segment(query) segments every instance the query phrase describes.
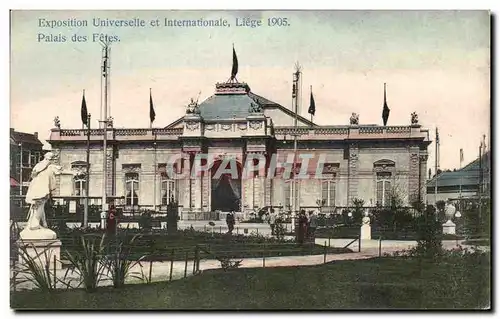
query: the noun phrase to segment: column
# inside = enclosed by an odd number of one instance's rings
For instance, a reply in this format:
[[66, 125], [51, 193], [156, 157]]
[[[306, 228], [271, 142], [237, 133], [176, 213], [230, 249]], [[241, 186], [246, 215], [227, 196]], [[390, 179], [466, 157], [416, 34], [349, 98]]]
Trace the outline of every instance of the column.
[[264, 177], [264, 200], [264, 205], [266, 206], [270, 206], [274, 205], [272, 203], [272, 182], [271, 178], [268, 178]]
[[424, 154], [420, 156], [420, 200], [425, 203], [426, 201], [427, 190], [426, 186], [427, 176], [427, 165], [428, 155]]
[[358, 167], [359, 149], [356, 144], [351, 144], [349, 151], [349, 162], [348, 191], [348, 201], [347, 206], [352, 206], [352, 200], [358, 197], [358, 187], [359, 183], [358, 172]]
[[189, 157], [186, 156], [186, 157], [182, 159], [183, 161], [183, 165], [184, 183], [182, 183], [184, 187], [184, 191], [182, 192], [183, 196], [182, 197], [183, 211], [189, 211], [191, 206], [190, 204], [190, 200], [191, 196], [190, 191], [191, 182], [190, 173], [191, 162]]
[[420, 170], [419, 157], [418, 150], [412, 150], [409, 157], [409, 171], [408, 180], [409, 178], [408, 185], [408, 195], [410, 205], [415, 201], [417, 201], [419, 196], [419, 176]]

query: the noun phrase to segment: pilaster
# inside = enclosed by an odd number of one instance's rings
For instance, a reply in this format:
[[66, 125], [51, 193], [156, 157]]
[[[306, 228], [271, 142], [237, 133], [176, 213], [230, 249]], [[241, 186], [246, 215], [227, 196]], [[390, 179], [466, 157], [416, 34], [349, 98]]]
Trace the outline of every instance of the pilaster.
[[358, 172], [359, 162], [358, 164], [359, 158], [359, 150], [358, 145], [352, 143], [349, 148], [349, 164], [348, 170], [349, 168], [348, 185], [348, 197], [347, 195], [348, 201], [347, 206], [350, 206], [352, 204], [352, 200], [358, 197], [358, 187], [359, 183]]
[[409, 163], [408, 168], [409, 166], [408, 186], [409, 204], [417, 200], [419, 195], [419, 185], [420, 163], [419, 159], [418, 148], [413, 148], [413, 146], [410, 150]]
[[422, 154], [419, 156], [420, 170], [420, 195], [421, 201], [425, 201], [425, 200], [427, 193], [426, 181], [427, 179], [427, 165], [428, 155], [426, 154]]

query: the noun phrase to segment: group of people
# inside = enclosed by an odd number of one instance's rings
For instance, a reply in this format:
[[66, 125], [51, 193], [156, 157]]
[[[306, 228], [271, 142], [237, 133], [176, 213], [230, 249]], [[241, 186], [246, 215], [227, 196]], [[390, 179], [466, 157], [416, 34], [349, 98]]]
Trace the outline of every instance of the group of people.
[[[314, 239], [315, 232], [318, 225], [318, 221], [317, 216], [313, 211], [309, 211], [307, 216], [305, 210], [301, 210], [298, 217], [297, 240], [300, 244], [304, 243], [306, 238]], [[271, 229], [271, 233], [273, 236], [276, 235], [276, 224], [279, 217], [272, 207], [266, 215], [266, 220], [269, 224]]]
[[303, 244], [306, 238], [314, 240], [315, 236], [315, 232], [318, 225], [317, 215], [313, 211], [309, 211], [309, 213], [307, 216], [305, 210], [301, 210], [298, 217], [297, 240], [299, 244]]

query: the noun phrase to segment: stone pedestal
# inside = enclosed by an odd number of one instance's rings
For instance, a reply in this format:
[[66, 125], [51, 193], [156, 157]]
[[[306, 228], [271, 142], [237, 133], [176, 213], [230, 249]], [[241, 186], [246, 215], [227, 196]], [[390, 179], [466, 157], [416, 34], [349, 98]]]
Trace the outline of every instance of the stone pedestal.
[[450, 234], [455, 235], [456, 231], [456, 224], [454, 223], [450, 220], [449, 219], [446, 223], [442, 224], [443, 230], [443, 234]]
[[62, 267], [60, 256], [61, 247], [62, 245], [60, 240], [56, 239], [21, 239], [17, 241], [19, 256], [19, 261], [20, 265], [24, 265], [24, 260], [22, 256], [27, 253], [29, 260], [33, 259], [36, 262], [45, 267], [48, 261], [49, 263], [49, 269], [54, 269], [54, 257], [56, 261], [55, 266], [56, 269], [61, 269]]
[[361, 240], [371, 240], [371, 226], [369, 224], [365, 224], [361, 226], [361, 233], [360, 231]]

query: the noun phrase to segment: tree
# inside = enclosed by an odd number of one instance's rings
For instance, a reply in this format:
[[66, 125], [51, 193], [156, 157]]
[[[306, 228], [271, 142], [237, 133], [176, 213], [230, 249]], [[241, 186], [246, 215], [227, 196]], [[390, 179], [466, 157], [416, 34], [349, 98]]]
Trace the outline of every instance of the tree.
[[[417, 246], [415, 250], [417, 255], [426, 258], [432, 258], [442, 253], [441, 232], [441, 223], [436, 220], [436, 210], [434, 206], [428, 205], [421, 216], [418, 218], [417, 239]], [[418, 206], [423, 207], [423, 203]]]
[[353, 198], [352, 201], [352, 205], [354, 206], [353, 211], [353, 222], [356, 224], [361, 223], [362, 215], [363, 217], [364, 205], [364, 200], [359, 198]]

